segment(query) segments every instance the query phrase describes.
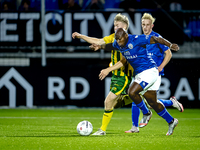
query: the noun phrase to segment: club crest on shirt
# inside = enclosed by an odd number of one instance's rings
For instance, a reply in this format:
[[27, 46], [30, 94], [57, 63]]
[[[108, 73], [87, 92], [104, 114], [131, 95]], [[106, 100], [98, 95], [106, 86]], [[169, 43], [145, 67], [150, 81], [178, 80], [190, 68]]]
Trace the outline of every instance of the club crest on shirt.
[[149, 35], [145, 35], [147, 36], [144, 38], [148, 39], [149, 37]]
[[133, 45], [130, 43], [129, 42], [128, 47], [129, 49], [133, 49]]

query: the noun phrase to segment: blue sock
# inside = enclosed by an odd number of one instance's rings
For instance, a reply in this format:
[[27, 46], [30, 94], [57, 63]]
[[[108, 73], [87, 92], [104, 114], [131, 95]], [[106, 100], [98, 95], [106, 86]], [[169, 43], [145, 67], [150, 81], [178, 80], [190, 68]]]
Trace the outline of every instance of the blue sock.
[[142, 102], [138, 104], [135, 105], [140, 108], [142, 111], [144, 115], [148, 113], [149, 111], [146, 105], [142, 99]]
[[134, 102], [132, 102], [132, 122], [133, 126], [134, 126], [138, 127], [139, 117], [140, 113], [140, 109], [138, 108]]
[[165, 107], [172, 106], [173, 104], [174, 103], [170, 100], [166, 100], [158, 99], [160, 101], [164, 104]]
[[160, 111], [162, 112], [156, 113], [163, 118], [169, 123], [173, 120], [173, 118], [168, 112], [166, 109], [165, 107], [164, 110]]

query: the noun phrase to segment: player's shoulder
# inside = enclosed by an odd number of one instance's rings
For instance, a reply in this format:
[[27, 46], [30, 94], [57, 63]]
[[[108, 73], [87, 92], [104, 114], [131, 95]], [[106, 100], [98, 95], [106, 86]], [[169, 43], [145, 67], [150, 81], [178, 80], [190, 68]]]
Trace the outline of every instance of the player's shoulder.
[[147, 35], [144, 34], [140, 35], [136, 35], [136, 39], [137, 37], [139, 41], [142, 40], [146, 39], [144, 40], [150, 39], [152, 35]]
[[112, 34], [108, 36], [106, 36], [102, 39], [106, 42], [104, 43], [113, 43], [115, 37], [115, 33]]
[[150, 35], [152, 36], [161, 37], [162, 37], [159, 33], [152, 31]]
[[128, 34], [129, 38], [132, 39], [138, 38], [139, 35], [136, 35]]

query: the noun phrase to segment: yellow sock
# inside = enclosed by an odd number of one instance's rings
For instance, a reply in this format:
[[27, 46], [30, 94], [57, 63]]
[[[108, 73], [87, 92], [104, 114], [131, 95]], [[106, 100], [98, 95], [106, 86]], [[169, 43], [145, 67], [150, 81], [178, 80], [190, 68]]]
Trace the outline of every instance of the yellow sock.
[[105, 110], [102, 121], [102, 126], [100, 128], [101, 130], [106, 131], [106, 129], [112, 117], [113, 113], [113, 109], [107, 111]]

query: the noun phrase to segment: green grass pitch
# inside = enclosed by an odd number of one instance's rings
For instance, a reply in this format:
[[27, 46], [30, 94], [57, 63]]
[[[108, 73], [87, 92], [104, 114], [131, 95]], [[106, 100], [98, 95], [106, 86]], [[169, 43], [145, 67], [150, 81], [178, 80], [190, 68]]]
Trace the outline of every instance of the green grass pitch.
[[[93, 126], [93, 134], [101, 125], [102, 116], [104, 110], [103, 109], [0, 109], [0, 149], [4, 150], [22, 150], [26, 149], [30, 150], [34, 149], [61, 150], [86, 150], [90, 149], [99, 150], [124, 150], [128, 149], [141, 150], [145, 149], [159, 150], [165, 149], [170, 150], [189, 150], [187, 149], [195, 150], [200, 149], [200, 109], [187, 109], [182, 113], [175, 109], [168, 109], [172, 116], [179, 120], [179, 124], [175, 129], [173, 136], [166, 136], [168, 129], [168, 124], [153, 111], [153, 116], [149, 123], [146, 127], [140, 129], [140, 133], [124, 133], [124, 131], [130, 129], [132, 125], [131, 120], [131, 109], [118, 109], [114, 110], [113, 117], [107, 129], [107, 135], [99, 137], [93, 136], [79, 136], [75, 128], [80, 121], [87, 120], [91, 122]], [[140, 115], [141, 120], [142, 115]]]

